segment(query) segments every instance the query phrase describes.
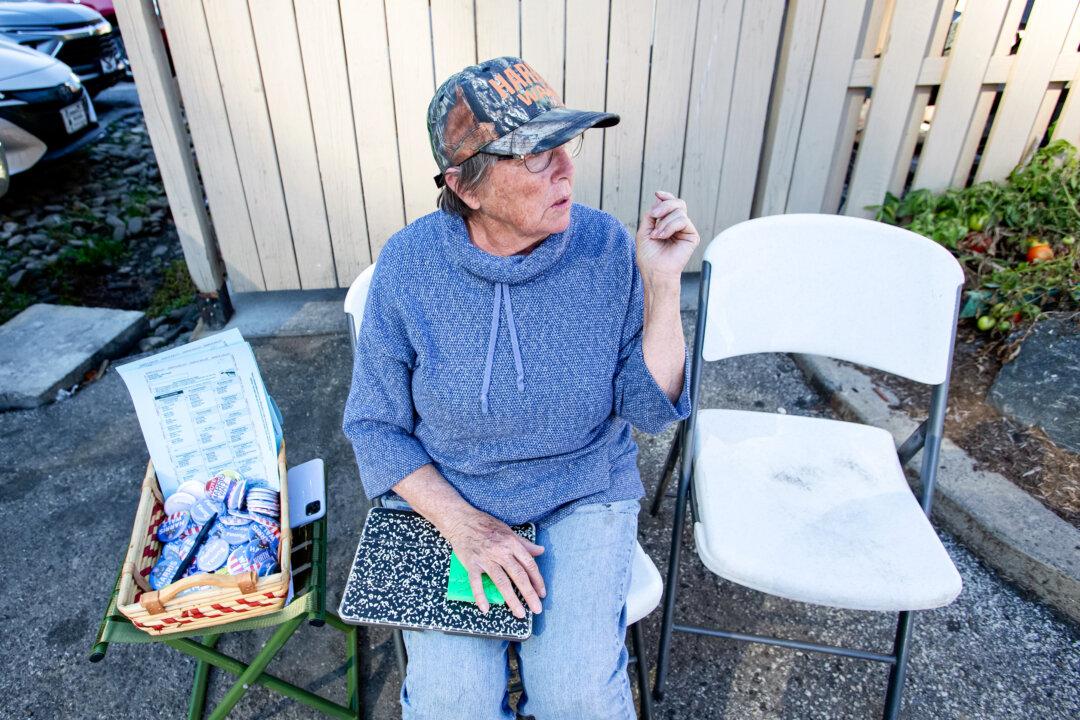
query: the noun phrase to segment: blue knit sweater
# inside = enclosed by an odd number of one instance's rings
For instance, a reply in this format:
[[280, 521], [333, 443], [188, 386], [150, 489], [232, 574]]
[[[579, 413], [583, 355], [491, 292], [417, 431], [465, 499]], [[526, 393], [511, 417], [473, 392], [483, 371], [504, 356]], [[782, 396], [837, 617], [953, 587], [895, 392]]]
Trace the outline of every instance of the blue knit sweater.
[[471, 505], [509, 523], [553, 521], [578, 504], [640, 498], [643, 492], [630, 425], [652, 434], [689, 415], [689, 358], [684, 346], [684, 385], [674, 406], [647, 369], [642, 353], [643, 287], [635, 259], [635, 241], [619, 221], [605, 212], [574, 204], [568, 229], [545, 239], [527, 255], [494, 256], [473, 245], [461, 217], [439, 211], [416, 220], [390, 238], [376, 264], [358, 338], [351, 391], [345, 408], [343, 430], [353, 444], [364, 490], [371, 499], [385, 493], [417, 468], [431, 462]]

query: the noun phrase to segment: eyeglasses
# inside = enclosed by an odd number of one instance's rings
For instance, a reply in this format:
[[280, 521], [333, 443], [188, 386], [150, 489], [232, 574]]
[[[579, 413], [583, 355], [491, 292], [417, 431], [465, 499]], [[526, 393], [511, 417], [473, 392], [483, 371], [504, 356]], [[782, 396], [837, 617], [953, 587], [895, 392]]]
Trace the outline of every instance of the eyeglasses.
[[565, 150], [571, 158], [578, 157], [583, 143], [583, 134], [579, 134], [560, 146], [538, 153], [530, 154], [514, 153], [510, 155], [499, 155], [499, 160], [509, 160], [513, 159], [522, 160], [526, 168], [533, 173], [542, 173], [549, 167], [555, 151], [561, 148]]

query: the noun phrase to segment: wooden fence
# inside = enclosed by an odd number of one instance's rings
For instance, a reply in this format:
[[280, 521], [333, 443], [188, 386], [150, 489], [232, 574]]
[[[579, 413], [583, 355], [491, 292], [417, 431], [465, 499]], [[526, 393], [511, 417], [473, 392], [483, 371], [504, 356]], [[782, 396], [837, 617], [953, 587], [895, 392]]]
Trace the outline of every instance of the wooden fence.
[[[1080, 142], [1080, 93], [1068, 94], [1080, 66], [1077, 0], [1035, 0], [1018, 49], [1013, 52], [1025, 0], [970, 0], [954, 24], [955, 0], [341, 0], [171, 0], [159, 3], [180, 96], [167, 80], [165, 52], [151, 22], [153, 0], [117, 0], [122, 28], [127, 36], [139, 91], [174, 211], [187, 209], [178, 223], [192, 275], [203, 290], [217, 288], [212, 266], [219, 250], [233, 291], [344, 287], [372, 260], [392, 233], [435, 208], [435, 171], [425, 124], [427, 102], [442, 79], [469, 63], [504, 54], [522, 55], [558, 90], [570, 107], [616, 111], [623, 119], [616, 128], [588, 132], [575, 176], [575, 200], [610, 211], [632, 229], [655, 188], [671, 190], [684, 197], [704, 238], [758, 213], [844, 210], [855, 215], [912, 181], [922, 187], [963, 184], [977, 160], [976, 179], [1003, 177], [1056, 117], [1056, 135]], [[178, 118], [181, 98], [214, 231], [210, 233]]]

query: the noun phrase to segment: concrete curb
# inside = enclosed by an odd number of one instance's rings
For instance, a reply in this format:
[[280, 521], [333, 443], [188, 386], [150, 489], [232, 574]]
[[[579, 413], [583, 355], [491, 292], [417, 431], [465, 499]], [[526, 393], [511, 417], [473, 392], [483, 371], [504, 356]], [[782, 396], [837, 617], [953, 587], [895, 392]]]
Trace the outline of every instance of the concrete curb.
[[[933, 518], [971, 549], [985, 562], [1019, 585], [1031, 591], [1075, 621], [1080, 622], [1080, 531], [1057, 516], [1000, 474], [975, 469], [975, 461], [962, 449], [946, 438], [942, 446]], [[810, 381], [827, 396], [840, 414], [852, 420], [886, 429], [901, 443], [919, 424], [902, 411], [893, 410], [879, 397], [869, 376], [855, 368], [825, 357], [795, 354], [793, 359]], [[913, 461], [907, 467], [918, 469], [918, 461]]]

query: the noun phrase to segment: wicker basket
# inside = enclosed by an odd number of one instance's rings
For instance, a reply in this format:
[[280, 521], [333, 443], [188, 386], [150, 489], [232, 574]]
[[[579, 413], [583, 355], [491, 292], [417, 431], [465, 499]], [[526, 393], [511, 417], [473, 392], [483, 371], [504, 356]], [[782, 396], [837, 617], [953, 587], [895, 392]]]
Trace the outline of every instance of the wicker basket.
[[[284, 444], [278, 458], [280, 481], [281, 535], [279, 547], [280, 572], [260, 578], [253, 572], [235, 576], [199, 574], [184, 578], [155, 592], [149, 587], [148, 576], [161, 551], [162, 544], [156, 537], [157, 528], [165, 518], [163, 500], [151, 461], [142, 484], [140, 501], [122, 572], [116, 606], [136, 627], [152, 635], [162, 635], [228, 623], [278, 611], [284, 606], [289, 587], [291, 546]], [[199, 586], [215, 587], [177, 597], [182, 591]]]

